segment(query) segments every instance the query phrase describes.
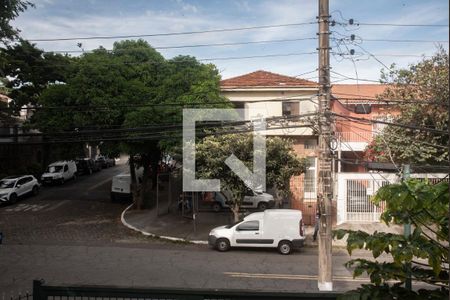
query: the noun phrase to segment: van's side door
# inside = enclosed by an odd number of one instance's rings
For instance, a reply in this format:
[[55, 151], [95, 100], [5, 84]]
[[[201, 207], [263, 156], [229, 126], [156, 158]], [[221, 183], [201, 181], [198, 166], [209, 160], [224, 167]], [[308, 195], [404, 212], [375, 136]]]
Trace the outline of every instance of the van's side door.
[[235, 246], [250, 247], [258, 247], [262, 246], [267, 245], [267, 246], [273, 243], [273, 240], [265, 239], [261, 236], [261, 222], [257, 220], [252, 220], [250, 221], [246, 221], [236, 226], [233, 236], [233, 243]]

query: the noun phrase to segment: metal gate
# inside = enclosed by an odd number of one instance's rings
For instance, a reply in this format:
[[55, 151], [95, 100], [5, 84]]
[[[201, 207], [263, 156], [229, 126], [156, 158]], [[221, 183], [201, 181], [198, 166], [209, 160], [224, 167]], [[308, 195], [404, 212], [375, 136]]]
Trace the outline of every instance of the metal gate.
[[[362, 222], [364, 223], [379, 222], [381, 214], [385, 208], [385, 203], [381, 203], [378, 207], [371, 202], [371, 197], [375, 195], [380, 187], [401, 181], [398, 175], [390, 173], [338, 173], [336, 182], [337, 196], [337, 224], [348, 222]], [[437, 174], [411, 174], [412, 178], [425, 179], [434, 184], [446, 178], [447, 174], [435, 173]]]

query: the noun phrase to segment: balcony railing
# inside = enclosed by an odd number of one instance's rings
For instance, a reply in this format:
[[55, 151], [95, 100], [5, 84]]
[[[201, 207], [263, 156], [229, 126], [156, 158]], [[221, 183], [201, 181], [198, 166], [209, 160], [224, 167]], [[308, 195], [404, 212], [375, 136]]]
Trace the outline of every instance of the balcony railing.
[[364, 132], [337, 132], [335, 136], [340, 137], [341, 141], [346, 142], [358, 142], [369, 143], [373, 140], [373, 136], [372, 132], [368, 132], [362, 131]]

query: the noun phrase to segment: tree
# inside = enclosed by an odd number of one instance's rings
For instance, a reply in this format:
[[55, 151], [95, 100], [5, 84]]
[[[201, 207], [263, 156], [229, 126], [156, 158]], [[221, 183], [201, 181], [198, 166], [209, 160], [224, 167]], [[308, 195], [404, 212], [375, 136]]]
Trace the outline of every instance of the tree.
[[[155, 94], [153, 98], [147, 98], [145, 104], [157, 104], [157, 106], [140, 108], [127, 114], [124, 123], [125, 127], [136, 127], [146, 125], [155, 125], [180, 124], [182, 120], [182, 111], [184, 107], [195, 108], [230, 107], [230, 102], [220, 95], [220, 90], [219, 86], [220, 76], [215, 66], [198, 62], [195, 58], [187, 56], [179, 56], [158, 65], [158, 75], [155, 88]], [[145, 140], [127, 143], [127, 147], [130, 153], [140, 153], [138, 164], [144, 167], [143, 181], [140, 193], [140, 203], [145, 195], [149, 196], [147, 203], [152, 206], [155, 202], [152, 191], [156, 188], [158, 165], [164, 152], [174, 153], [174, 148], [181, 146], [181, 128], [174, 130], [169, 134], [164, 130], [156, 128], [152, 138]]]
[[29, 7], [34, 7], [34, 4], [28, 1], [16, 0], [0, 0], [0, 43], [6, 44], [8, 41], [12, 41], [18, 37], [19, 30], [11, 26], [9, 22], [17, 17], [20, 13], [25, 11]]
[[[248, 188], [246, 185], [224, 162], [227, 157], [232, 154], [236, 155], [244, 164], [249, 170], [253, 170], [253, 136], [249, 134], [230, 134], [226, 135], [207, 136], [200, 142], [196, 144], [196, 174], [198, 177], [220, 179], [222, 190], [226, 191], [231, 194], [230, 207], [234, 215], [235, 220], [239, 221], [239, 208]], [[290, 192], [289, 181], [291, 177], [302, 174], [306, 168], [306, 161], [297, 157], [294, 152], [290, 141], [277, 137], [271, 137], [266, 139], [266, 178], [268, 186], [276, 188], [282, 194], [287, 196]]]
[[379, 97], [383, 99], [392, 99], [409, 101], [397, 106], [401, 114], [393, 118], [392, 122], [415, 127], [408, 129], [392, 126], [386, 127], [381, 134], [376, 137], [366, 150], [366, 155], [370, 160], [383, 161], [393, 161], [400, 163], [440, 164], [448, 159], [448, 134], [438, 133], [427, 130], [419, 130], [413, 128], [427, 128], [433, 130], [448, 131], [448, 126], [449, 72], [449, 57], [447, 52], [441, 48], [433, 57], [424, 59], [420, 62], [405, 69], [394, 69], [387, 73], [383, 73], [382, 78], [384, 82], [390, 84], [384, 94]]
[[37, 105], [42, 92], [49, 86], [65, 82], [72, 60], [70, 57], [52, 53], [46, 53], [29, 42], [21, 39], [18, 44], [9, 45], [4, 48], [0, 48], [0, 59], [2, 74], [5, 82], [5, 86], [9, 92], [8, 95], [12, 100], [10, 107], [13, 114], [17, 115], [22, 107], [29, 104], [33, 106]]
[[[373, 200], [376, 205], [386, 204], [386, 208], [380, 219], [387, 224], [403, 224], [410, 223], [414, 228], [413, 234], [408, 237], [400, 234], [377, 232], [370, 234], [362, 231], [336, 230], [333, 234], [339, 239], [348, 234], [347, 249], [350, 255], [354, 249], [362, 249], [371, 251], [375, 259], [384, 254], [389, 255], [393, 260], [382, 261], [362, 259], [354, 259], [347, 262], [346, 266], [354, 269], [353, 273], [354, 277], [360, 276], [365, 272], [370, 276], [371, 284], [363, 285], [355, 291], [349, 292], [346, 296], [354, 295], [358, 299], [441, 299], [449, 297], [448, 283], [449, 277], [449, 267], [448, 263], [449, 253], [448, 237], [449, 231], [448, 222], [449, 186], [447, 182], [443, 182], [433, 185], [427, 182], [412, 179], [398, 184], [393, 184], [380, 188]], [[415, 282], [426, 283], [438, 289], [432, 290], [420, 289], [416, 291], [408, 290], [402, 286], [409, 277]], [[392, 285], [391, 280], [399, 281]]]
[[[127, 40], [114, 43], [112, 51], [108, 51], [102, 47], [73, 60], [72, 64], [63, 84], [55, 84], [47, 87], [37, 102], [41, 107], [32, 120], [33, 124], [43, 132], [52, 135], [64, 133], [77, 137], [79, 141], [87, 140], [96, 141], [102, 150], [107, 153], [118, 153], [118, 146], [134, 158], [130, 167], [134, 171], [134, 163], [144, 168], [143, 181], [141, 191], [134, 190], [137, 207], [141, 208], [144, 196], [149, 195], [147, 204], [152, 205], [153, 201], [151, 190], [155, 188], [158, 165], [163, 151], [171, 151], [177, 145], [181, 145], [181, 127], [169, 135], [162, 125], [182, 123], [182, 107], [230, 107], [229, 101], [220, 95], [219, 83], [220, 77], [216, 68], [212, 65], [199, 63], [195, 58], [182, 56], [167, 60], [146, 42], [142, 40], [132, 41]], [[89, 139], [78, 134], [86, 129], [96, 130], [96, 134], [90, 134]], [[119, 134], [111, 132], [118, 129], [124, 130]], [[149, 128], [138, 132], [134, 128]]]

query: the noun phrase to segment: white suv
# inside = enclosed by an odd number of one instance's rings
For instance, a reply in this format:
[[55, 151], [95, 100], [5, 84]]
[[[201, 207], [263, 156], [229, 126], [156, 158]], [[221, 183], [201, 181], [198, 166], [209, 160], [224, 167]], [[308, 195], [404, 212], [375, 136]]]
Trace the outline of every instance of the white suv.
[[15, 203], [19, 197], [23, 196], [27, 194], [31, 193], [36, 196], [39, 192], [39, 188], [40, 186], [38, 180], [34, 176], [30, 175], [24, 175], [22, 176], [13, 176], [7, 177], [1, 180], [0, 181], [0, 203], [5, 202]]

